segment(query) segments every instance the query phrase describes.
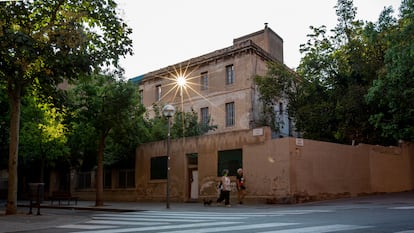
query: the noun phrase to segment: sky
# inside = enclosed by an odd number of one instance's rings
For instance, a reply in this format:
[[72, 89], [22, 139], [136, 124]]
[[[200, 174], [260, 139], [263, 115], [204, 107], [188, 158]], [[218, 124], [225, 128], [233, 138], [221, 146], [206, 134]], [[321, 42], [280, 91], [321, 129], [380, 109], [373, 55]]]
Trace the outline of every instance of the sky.
[[[207, 1], [187, 0], [117, 0], [120, 15], [133, 31], [132, 35], [134, 55], [121, 59], [121, 65], [125, 70], [125, 77], [128, 79], [200, 56], [232, 45], [234, 39], [263, 29], [265, 23], [284, 40], [284, 63], [294, 70], [299, 64], [301, 57], [299, 50], [301, 44], [307, 43], [307, 36], [311, 31], [310, 26], [318, 27], [325, 24], [328, 30], [333, 29], [337, 23], [337, 18], [334, 7], [338, 1], [334, 0], [257, 0], [253, 1], [233, 0], [211, 0]], [[401, 0], [353, 0], [354, 5], [357, 9], [356, 19], [367, 21], [376, 22], [381, 12], [385, 6], [392, 6], [397, 14]]]

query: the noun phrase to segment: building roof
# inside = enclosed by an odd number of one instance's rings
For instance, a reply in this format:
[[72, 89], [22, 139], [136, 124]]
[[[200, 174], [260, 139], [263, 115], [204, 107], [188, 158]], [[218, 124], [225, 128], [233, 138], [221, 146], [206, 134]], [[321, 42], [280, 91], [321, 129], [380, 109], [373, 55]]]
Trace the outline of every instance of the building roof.
[[132, 78], [128, 80], [134, 84], [139, 84], [144, 77], [144, 75], [141, 75], [137, 76], [133, 78]]
[[251, 39], [253, 36], [263, 34], [265, 30], [268, 30], [274, 34], [278, 38], [282, 41], [284, 40], [278, 35], [269, 27], [265, 23], [265, 29], [260, 30], [256, 32], [240, 37], [233, 40], [233, 45], [202, 55], [168, 66], [163, 68], [140, 75], [131, 79], [133, 82], [138, 84], [144, 79], [156, 76], [170, 72], [178, 67], [184, 68], [199, 66], [222, 58], [227, 56], [231, 56], [236, 54], [250, 50], [257, 54], [266, 60], [271, 61], [277, 61], [277, 59], [268, 52], [258, 45]]

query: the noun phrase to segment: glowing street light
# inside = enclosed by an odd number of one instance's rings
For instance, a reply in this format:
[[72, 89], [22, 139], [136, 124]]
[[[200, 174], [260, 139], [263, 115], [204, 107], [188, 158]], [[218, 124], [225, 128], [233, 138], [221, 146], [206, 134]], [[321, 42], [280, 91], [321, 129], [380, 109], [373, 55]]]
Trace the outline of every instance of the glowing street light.
[[177, 85], [180, 87], [184, 87], [186, 85], [187, 81], [185, 77], [183, 76], [178, 76], [176, 82], [177, 80]]
[[169, 199], [169, 193], [170, 173], [170, 134], [171, 122], [171, 118], [175, 113], [175, 107], [170, 104], [168, 104], [163, 107], [162, 112], [165, 117], [167, 117], [168, 121], [168, 125], [167, 144], [167, 176], [166, 195], [166, 208], [170, 208]]

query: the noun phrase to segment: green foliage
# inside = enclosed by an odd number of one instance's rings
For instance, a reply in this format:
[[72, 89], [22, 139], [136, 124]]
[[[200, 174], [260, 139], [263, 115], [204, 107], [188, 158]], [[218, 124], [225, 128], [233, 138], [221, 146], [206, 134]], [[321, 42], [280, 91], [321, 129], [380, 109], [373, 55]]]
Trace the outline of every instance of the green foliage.
[[9, 188], [6, 214], [17, 214], [17, 177], [20, 111], [21, 97], [25, 95], [27, 87], [38, 85], [38, 92], [47, 97], [55, 97], [58, 89], [57, 85], [64, 80], [70, 81], [75, 80], [82, 74], [94, 72], [99, 72], [102, 68], [111, 67], [122, 73], [118, 63], [121, 56], [132, 54], [132, 41], [128, 37], [132, 32], [116, 13], [116, 4], [114, 0], [102, 1], [76, 0], [72, 1], [31, 0], [27, 1], [10, 1], [0, 4], [0, 85], [6, 85], [10, 104], [10, 132], [9, 155]]
[[[343, 143], [351, 143], [351, 141], [370, 143], [395, 144], [400, 139], [413, 141], [414, 135], [414, 128], [413, 121], [414, 113], [413, 50], [414, 46], [413, 41], [414, 24], [413, 15], [413, 1], [404, 1], [401, 10], [401, 19], [397, 20], [392, 17], [393, 10], [389, 7], [384, 9], [376, 23], [355, 20], [356, 10], [351, 0], [338, 0], [336, 11], [338, 18], [338, 25], [331, 31], [332, 35], [328, 34], [325, 26], [317, 27], [311, 26], [312, 33], [308, 35], [309, 39], [306, 44], [301, 45], [302, 59], [297, 71], [299, 78], [295, 77], [287, 68], [279, 64], [270, 64], [267, 75], [256, 78], [264, 105], [265, 118], [268, 125], [275, 121], [275, 117], [272, 113], [274, 104], [282, 97], [288, 100], [289, 115], [294, 119], [297, 130], [303, 133], [304, 137], [313, 139]], [[277, 128], [277, 124], [272, 127]]]
[[112, 1], [94, 1], [78, 0], [76, 1], [12, 1], [2, 4], [0, 8], [0, 20], [1, 24], [0, 31], [1, 67], [0, 80], [15, 85], [25, 86], [29, 85], [37, 79], [44, 92], [53, 92], [57, 84], [65, 80], [77, 79], [79, 73], [87, 72], [111, 65], [118, 68], [119, 57], [132, 53], [132, 42], [128, 37], [131, 31], [116, 14], [116, 3]]
[[298, 96], [297, 96], [299, 85], [301, 81], [297, 75], [281, 63], [276, 62], [274, 63], [268, 63], [268, 70], [266, 76], [256, 76], [255, 81], [258, 86], [259, 91], [261, 95], [260, 97], [263, 104], [262, 113], [262, 117], [261, 122], [256, 122], [257, 125], [263, 125], [270, 126], [272, 130], [278, 132], [280, 125], [283, 123], [278, 120], [273, 106], [277, 105], [282, 99], [288, 99], [292, 103], [298, 100]]
[[89, 153], [96, 154], [98, 149], [98, 142], [101, 135], [105, 137], [110, 136], [110, 141], [109, 150], [105, 150], [105, 158], [107, 164], [112, 164], [126, 156], [130, 156], [134, 151], [137, 145], [142, 142], [140, 131], [142, 129], [144, 108], [139, 102], [138, 92], [133, 84], [127, 82], [115, 80], [113, 77], [105, 75], [96, 75], [81, 80], [77, 84], [70, 92], [70, 96], [71, 104], [70, 109], [73, 114], [72, 123], [72, 134], [70, 140], [73, 155], [78, 159], [75, 160], [81, 160], [83, 155]]
[[388, 47], [385, 53], [385, 67], [381, 72], [378, 79], [374, 81], [372, 86], [369, 90], [367, 97], [368, 104], [377, 104], [379, 111], [372, 115], [369, 120], [375, 127], [381, 130], [382, 136], [394, 139], [395, 141], [400, 140], [414, 141], [414, 51], [414, 1], [410, 0], [402, 1], [400, 12], [401, 18], [396, 25], [388, 24], [390, 28], [386, 36], [388, 43]]
[[139, 110], [133, 118], [129, 120], [127, 120], [121, 124], [119, 124], [111, 130], [109, 134], [105, 154], [105, 164], [108, 166], [115, 166], [119, 165], [123, 168], [134, 168], [136, 163], [131, 163], [131, 161], [135, 161], [135, 152], [138, 145], [145, 142], [148, 137], [148, 133], [149, 129], [146, 127], [145, 120], [143, 116], [144, 108], [142, 105], [139, 105]]
[[[379, 136], [377, 130], [368, 123], [369, 118], [377, 109], [373, 106], [366, 103], [365, 96], [373, 80], [377, 79], [378, 72], [383, 66], [383, 57], [386, 47], [386, 41], [380, 39], [385, 30], [382, 26], [393, 21], [383, 12], [382, 17], [387, 18], [387, 23], [383, 21], [377, 26], [371, 23], [365, 26], [361, 21], [355, 20], [356, 10], [353, 6], [352, 0], [339, 0], [337, 6], [338, 24], [330, 37], [323, 35], [321, 40], [314, 36], [319, 36], [318, 32], [310, 35], [312, 42], [302, 46], [301, 50], [304, 56], [298, 69], [299, 75], [310, 80], [320, 80], [312, 83], [320, 86], [304, 93], [308, 95], [305, 99], [316, 99], [309, 96], [317, 96], [324, 92], [325, 99], [311, 103], [303, 103], [310, 110], [319, 111], [323, 114], [312, 122], [307, 119], [303, 122], [297, 122], [304, 127], [304, 136], [324, 140], [350, 144], [352, 140], [359, 142], [374, 143], [383, 142], [387, 140]], [[315, 64], [313, 59], [321, 58], [319, 63]], [[312, 125], [318, 127], [308, 128]], [[302, 115], [310, 115], [310, 112]], [[322, 109], [317, 106], [321, 105]]]
[[[128, 153], [139, 144], [139, 137], [135, 136], [140, 132], [133, 131], [138, 128], [133, 126], [138, 123], [145, 110], [140, 102], [139, 93], [134, 84], [120, 80], [117, 80], [113, 74], [97, 74], [80, 80], [71, 91], [71, 104], [70, 109], [74, 114], [75, 122], [79, 125], [89, 126], [96, 137], [89, 139], [89, 141], [93, 140], [97, 143], [91, 143], [95, 146], [96, 156], [96, 193], [95, 206], [102, 206], [104, 201], [103, 192], [104, 164], [111, 165], [123, 159], [119, 159], [119, 153]], [[128, 147], [124, 149], [116, 144], [127, 138], [130, 139], [122, 144]], [[106, 150], [108, 135], [112, 136], [110, 142], [112, 146], [108, 147], [112, 150]], [[83, 135], [73, 134], [74, 137], [86, 138]], [[82, 151], [82, 147], [75, 150], [84, 153], [87, 151]], [[130, 154], [128, 154], [123, 158], [130, 158]], [[80, 163], [83, 163], [83, 158], [80, 158]], [[112, 131], [117, 131], [113, 134], [110, 134]], [[132, 138], [128, 138], [128, 136], [133, 136]], [[75, 138], [74, 141], [79, 140]]]
[[199, 136], [204, 134], [211, 130], [215, 130], [217, 127], [217, 125], [211, 125], [210, 122], [210, 116], [208, 121], [206, 124], [202, 124], [204, 123], [198, 121], [198, 114], [192, 109], [191, 108], [191, 112], [183, 112], [181, 111], [176, 113], [174, 117], [174, 122], [172, 126], [171, 133], [172, 138]]
[[144, 125], [145, 125], [145, 129], [147, 129], [146, 133], [147, 137], [146, 136], [145, 142], [157, 141], [166, 139], [167, 137], [167, 118], [163, 117], [161, 112], [162, 106], [158, 106], [157, 104], [153, 104], [152, 108], [154, 112], [154, 116], [150, 117], [146, 115]]
[[[206, 124], [198, 121], [198, 114], [192, 108], [191, 112], [187, 112], [177, 111], [172, 118], [171, 127], [171, 138], [176, 138], [198, 136], [205, 134], [211, 130], [215, 130], [218, 126], [213, 124], [210, 116]], [[162, 106], [155, 104], [153, 105], [154, 117], [147, 117], [145, 120], [145, 127], [148, 131], [147, 130], [147, 135], [146, 142], [153, 141], [165, 140], [167, 137], [168, 123], [167, 118], [162, 115]]]
[[66, 114], [65, 112], [58, 109], [51, 103], [42, 101], [43, 98], [37, 98], [35, 94], [30, 97], [26, 97], [24, 101], [24, 106], [22, 110], [22, 121], [20, 143], [20, 156], [23, 162], [26, 166], [32, 164], [36, 161], [44, 161], [48, 167], [53, 167], [58, 159], [61, 158], [67, 157], [69, 153], [69, 149], [67, 146], [67, 129], [63, 122]]
[[72, 114], [69, 124], [68, 141], [68, 146], [70, 149], [70, 156], [69, 160], [72, 167], [79, 167], [83, 169], [89, 170], [96, 165], [97, 150], [98, 142], [97, 144], [98, 133], [94, 127], [88, 122], [79, 120], [76, 116]]

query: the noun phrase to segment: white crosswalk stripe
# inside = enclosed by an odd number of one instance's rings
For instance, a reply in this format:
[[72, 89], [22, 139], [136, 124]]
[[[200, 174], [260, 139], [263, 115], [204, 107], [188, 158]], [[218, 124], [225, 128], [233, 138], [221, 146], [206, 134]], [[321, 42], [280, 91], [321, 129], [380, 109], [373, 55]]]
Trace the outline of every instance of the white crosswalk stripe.
[[[233, 225], [242, 224], [239, 222], [208, 222], [204, 223], [199, 223], [181, 224], [177, 225], [159, 226], [146, 227], [134, 228], [114, 229], [92, 231], [95, 233], [114, 233], [133, 232], [142, 232], [158, 230], [180, 229], [187, 228], [195, 228], [197, 229], [201, 227], [221, 226], [224, 225]], [[78, 233], [90, 233], [89, 231], [85, 231], [83, 232], [75, 232]]]
[[394, 207], [388, 209], [404, 210], [409, 210], [414, 209], [414, 206], [403, 206], [399, 207]]
[[272, 231], [260, 232], [261, 233], [325, 233], [341, 231], [349, 231], [353, 230], [371, 228], [370, 226], [365, 226], [349, 225], [336, 224], [332, 225], [317, 226], [309, 227], [303, 227], [295, 229], [290, 229], [276, 230]]
[[[202, 233], [221, 232], [230, 231], [247, 230], [264, 228], [275, 227], [287, 226], [291, 225], [295, 225], [298, 223], [265, 223], [261, 224], [255, 224], [243, 225], [233, 226], [219, 227], [211, 228], [197, 229], [197, 233]], [[194, 233], [194, 229], [189, 229], [191, 230], [168, 231], [168, 232], [169, 233]], [[167, 232], [163, 232], [166, 233], [168, 233]]]
[[324, 233], [344, 231], [349, 231], [370, 228], [371, 226], [350, 225], [336, 224], [316, 226], [305, 226], [301, 223], [297, 222], [285, 222], [281, 221], [263, 222], [255, 222], [254, 218], [269, 217], [274, 217], [290, 215], [307, 214], [333, 212], [329, 210], [281, 210], [276, 211], [249, 213], [209, 212], [159, 211], [146, 211], [113, 214], [109, 213], [94, 215], [91, 220], [83, 223], [60, 226], [59, 228], [73, 229], [73, 233], [112, 233], [135, 232], [158, 232], [181, 233], [190, 233], [197, 232], [202, 233], [223, 232], [248, 231], [266, 233]]

